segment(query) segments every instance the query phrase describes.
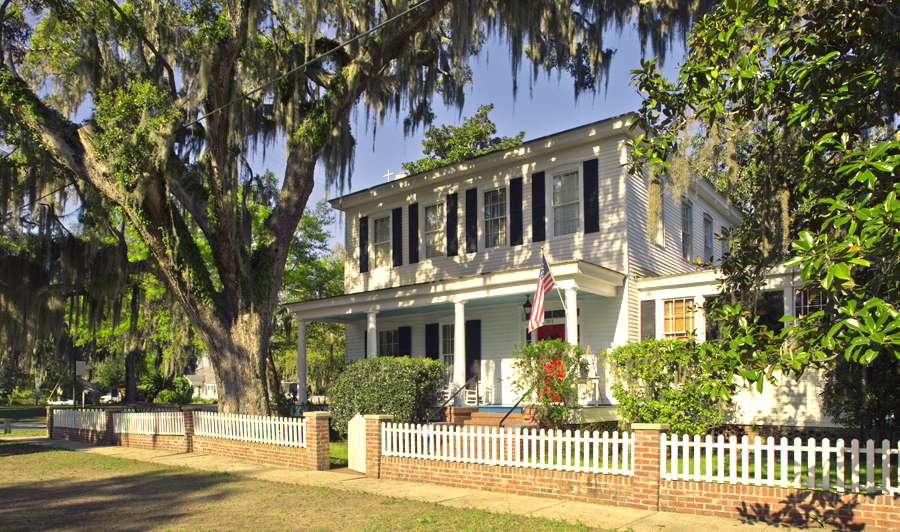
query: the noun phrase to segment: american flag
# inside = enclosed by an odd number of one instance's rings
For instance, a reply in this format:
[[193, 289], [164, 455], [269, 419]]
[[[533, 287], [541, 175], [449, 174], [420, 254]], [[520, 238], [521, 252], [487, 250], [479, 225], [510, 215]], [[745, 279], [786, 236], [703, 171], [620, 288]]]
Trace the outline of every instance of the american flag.
[[528, 333], [542, 326], [544, 322], [544, 301], [546, 293], [555, 287], [555, 281], [545, 257], [542, 251], [542, 259], [536, 288], [534, 296], [533, 306], [528, 325]]

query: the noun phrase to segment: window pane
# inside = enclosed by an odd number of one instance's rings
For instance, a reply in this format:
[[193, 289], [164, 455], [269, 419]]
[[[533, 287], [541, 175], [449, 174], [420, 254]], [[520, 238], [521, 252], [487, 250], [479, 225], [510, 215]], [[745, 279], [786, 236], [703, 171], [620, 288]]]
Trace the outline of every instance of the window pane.
[[498, 189], [484, 193], [484, 223], [485, 247], [489, 248], [504, 245], [506, 244], [506, 204], [505, 189]]
[[692, 335], [694, 330], [694, 303], [692, 299], [678, 299], [664, 302], [664, 336], [667, 338], [686, 338]]
[[554, 208], [554, 235], [557, 236], [575, 233], [579, 228], [579, 203]]
[[553, 177], [553, 205], [561, 205], [578, 201], [578, 172], [577, 171]]
[[438, 205], [427, 206], [425, 210], [425, 236], [426, 258], [440, 257], [444, 255], [444, 213], [443, 204], [436, 204]]

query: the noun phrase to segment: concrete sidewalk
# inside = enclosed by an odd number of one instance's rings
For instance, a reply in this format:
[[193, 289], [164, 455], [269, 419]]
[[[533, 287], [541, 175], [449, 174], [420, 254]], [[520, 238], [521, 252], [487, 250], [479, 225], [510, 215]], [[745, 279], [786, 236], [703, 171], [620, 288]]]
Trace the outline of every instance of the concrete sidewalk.
[[40, 438], [4, 437], [2, 441], [15, 441], [173, 466], [181, 466], [203, 471], [223, 472], [261, 480], [363, 492], [372, 494], [439, 504], [452, 507], [479, 509], [555, 519], [606, 529], [639, 532], [714, 532], [725, 531], [742, 532], [807, 530], [802, 528], [724, 518], [639, 510], [560, 500], [400, 481], [371, 479], [346, 469], [327, 471], [309, 471], [258, 463], [199, 453], [182, 453], [114, 446], [99, 446]]

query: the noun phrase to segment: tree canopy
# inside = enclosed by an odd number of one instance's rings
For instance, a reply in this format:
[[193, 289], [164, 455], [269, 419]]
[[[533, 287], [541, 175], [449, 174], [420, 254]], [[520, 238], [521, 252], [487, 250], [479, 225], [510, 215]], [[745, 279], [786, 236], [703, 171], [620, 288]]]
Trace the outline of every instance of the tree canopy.
[[465, 119], [462, 125], [458, 127], [450, 125], [432, 126], [424, 134], [425, 138], [422, 142], [425, 157], [413, 162], [403, 163], [402, 167], [411, 173], [423, 172], [492, 152], [520, 145], [524, 136], [524, 130], [514, 137], [495, 137], [496, 125], [487, 117], [493, 108], [493, 104], [480, 106], [475, 116]]
[[[694, 26], [687, 57], [676, 81], [665, 80], [652, 60], [635, 73], [635, 84], [647, 94], [638, 117], [643, 133], [634, 141], [631, 172], [648, 172], [658, 195], [660, 183], [697, 145], [689, 140], [694, 132], [732, 155], [722, 160], [721, 171], [753, 161], [732, 175], [753, 199], [742, 224], [732, 232], [732, 252], [721, 265], [724, 291], [731, 299], [716, 314], [723, 338], [708, 345], [718, 353], [709, 370], [727, 368], [761, 387], [777, 371], [800, 373], [811, 364], [828, 364], [839, 356], [858, 364], [870, 364], [878, 357], [900, 358], [900, 178], [900, 139], [896, 130], [900, 68], [900, 18], [895, 3], [878, 4], [852, 0], [801, 0], [761, 3], [748, 0], [728, 0]], [[762, 326], [751, 312], [753, 296], [765, 286], [765, 274], [780, 263], [796, 270], [807, 294], [822, 298], [822, 308], [803, 316], [788, 317], [789, 325], [779, 331]]]
[[[489, 34], [502, 34], [508, 42], [515, 69], [527, 45], [537, 73], [540, 66], [586, 64], [597, 83], [609, 70], [603, 39], [608, 28], [636, 24], [644, 44], [662, 53], [677, 35], [683, 36], [699, 4], [679, 0], [658, 3], [581, 1], [443, 0], [367, 2], [169, 1], [164, 2], [9, 0], [0, 14], [0, 138], [9, 153], [0, 166], [0, 199], [4, 213], [20, 210], [20, 202], [73, 182], [118, 212], [147, 250], [153, 266], [209, 353], [226, 412], [262, 413], [267, 411], [267, 345], [292, 240], [313, 188], [315, 165], [322, 160], [330, 183], [349, 183], [354, 144], [347, 113], [360, 101], [374, 122], [404, 111], [414, 126], [427, 119], [426, 111], [437, 93], [446, 105], [462, 105], [466, 63]], [[280, 185], [259, 180], [247, 163], [255, 152], [273, 147], [278, 140], [286, 145], [286, 164], [279, 172]]]

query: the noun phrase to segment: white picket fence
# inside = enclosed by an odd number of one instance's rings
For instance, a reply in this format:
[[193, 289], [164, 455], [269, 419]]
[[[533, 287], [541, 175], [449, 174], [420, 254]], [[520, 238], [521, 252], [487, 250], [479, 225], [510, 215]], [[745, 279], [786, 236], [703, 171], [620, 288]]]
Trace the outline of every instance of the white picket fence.
[[757, 436], [751, 443], [746, 435], [738, 442], [734, 435], [726, 442], [721, 434], [714, 440], [709, 434], [704, 438], [661, 434], [661, 478], [668, 480], [685, 480], [765, 486], [771, 486], [872, 493], [879, 492], [894, 494], [900, 493], [897, 483], [897, 460], [891, 458], [900, 456], [900, 449], [891, 447], [889, 440], [883, 440], [881, 447], [876, 448], [874, 440], [868, 440], [864, 449], [855, 438], [848, 447], [841, 438], [833, 444], [827, 438], [818, 443], [810, 437], [805, 444], [797, 437], [790, 445], [787, 438], [781, 438], [777, 444], [771, 436], [764, 442]]
[[248, 442], [297, 447], [306, 447], [306, 428], [303, 418], [287, 418], [229, 414], [223, 414], [212, 412], [194, 411], [193, 415], [194, 435]]
[[481, 464], [566, 471], [628, 475], [634, 474], [634, 435], [627, 433], [560, 431], [531, 429], [440, 425], [419, 425], [388, 423], [382, 425], [382, 455]]
[[54, 410], [53, 415], [53, 426], [55, 427], [102, 432], [106, 430], [106, 415], [105, 411], [99, 410]]
[[185, 434], [184, 415], [181, 411], [166, 412], [122, 413], [113, 413], [114, 433], [120, 434], [165, 435], [172, 435], [181, 436]]

